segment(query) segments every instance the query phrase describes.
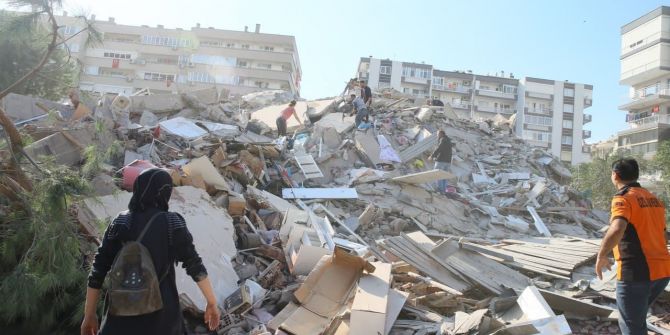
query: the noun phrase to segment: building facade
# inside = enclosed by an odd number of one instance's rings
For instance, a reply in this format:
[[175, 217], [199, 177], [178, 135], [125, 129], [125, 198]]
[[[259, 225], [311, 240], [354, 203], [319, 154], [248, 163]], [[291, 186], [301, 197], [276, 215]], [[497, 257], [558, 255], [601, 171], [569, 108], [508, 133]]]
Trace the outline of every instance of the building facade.
[[621, 64], [620, 83], [630, 86], [626, 102], [619, 106], [620, 110], [626, 111], [626, 121], [629, 125], [628, 129], [618, 132], [617, 137], [617, 149], [623, 149], [636, 154], [640, 154], [647, 158], [653, 157], [660, 141], [670, 139], [670, 7], [663, 6], [621, 27], [621, 49], [620, 60]]
[[88, 34], [80, 32], [85, 26], [81, 19], [64, 14], [57, 17], [63, 37], [69, 39], [66, 44], [73, 56], [78, 59], [81, 66], [80, 89], [86, 91], [131, 94], [139, 90], [148, 89], [155, 93], [162, 93], [189, 90], [215, 86], [220, 90], [224, 89], [234, 94], [244, 94], [256, 91], [279, 89], [289, 91], [299, 96], [300, 92], [301, 70], [296, 42], [293, 36], [260, 33], [260, 25], [256, 25], [255, 31], [234, 31], [202, 27], [198, 24], [189, 30], [179, 29], [167, 29], [160, 25], [155, 27], [120, 25], [112, 17], [105, 21], [95, 20], [95, 16], [90, 17], [96, 29], [102, 33], [102, 44], [87, 43]]
[[450, 106], [459, 117], [477, 120], [491, 118], [498, 114], [509, 117], [516, 114], [516, 134], [533, 144], [544, 148], [563, 161], [572, 164], [577, 164], [590, 161], [590, 147], [583, 142], [592, 135], [589, 130], [584, 130], [584, 125], [592, 120], [592, 116], [583, 112], [592, 105], [592, 85], [558, 81], [528, 77], [516, 79], [513, 74], [479, 75], [471, 72], [445, 71], [436, 69], [431, 65], [363, 57], [360, 60], [357, 73], [359, 79], [367, 80], [369, 86], [374, 89], [392, 88], [420, 99], [438, 98]]

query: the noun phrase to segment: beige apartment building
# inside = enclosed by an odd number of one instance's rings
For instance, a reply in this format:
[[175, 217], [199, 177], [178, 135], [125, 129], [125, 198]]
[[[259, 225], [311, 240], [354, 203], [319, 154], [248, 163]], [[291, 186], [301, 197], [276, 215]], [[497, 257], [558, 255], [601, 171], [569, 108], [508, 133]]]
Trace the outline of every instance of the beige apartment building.
[[371, 88], [378, 89], [389, 87], [414, 96], [418, 99], [438, 99], [451, 106], [453, 110], [459, 117], [476, 120], [489, 119], [498, 114], [508, 118], [516, 114], [516, 134], [530, 143], [546, 149], [563, 161], [572, 164], [577, 164], [590, 161], [590, 146], [585, 144], [585, 140], [591, 137], [591, 132], [584, 129], [584, 125], [592, 121], [592, 116], [583, 112], [592, 105], [592, 85], [528, 77], [517, 79], [512, 73], [506, 74], [502, 71], [494, 75], [483, 75], [475, 74], [470, 71], [446, 71], [435, 69], [432, 65], [388, 60], [369, 57], [361, 57], [356, 75], [361, 79], [367, 80]]
[[626, 111], [625, 119], [629, 126], [626, 130], [618, 132], [616, 149], [625, 149], [637, 154], [641, 154], [646, 158], [650, 158], [655, 155], [659, 142], [670, 139], [670, 7], [662, 6], [621, 27], [621, 52], [620, 57], [621, 63], [620, 84], [629, 85], [629, 93], [625, 102], [619, 106], [620, 110]]
[[81, 90], [106, 93], [131, 94], [139, 90], [148, 89], [155, 93], [183, 91], [215, 86], [220, 90], [227, 90], [233, 94], [244, 94], [256, 91], [282, 89], [300, 95], [301, 72], [300, 63], [295, 37], [291, 36], [261, 33], [258, 23], [253, 31], [237, 31], [216, 29], [212, 27], [202, 27], [198, 24], [189, 30], [178, 28], [169, 30], [160, 25], [154, 27], [117, 24], [113, 18], [103, 21], [91, 17], [96, 29], [102, 33], [102, 44], [86, 44], [88, 35], [80, 32], [84, 26], [82, 20], [64, 13], [57, 17], [65, 38], [74, 37], [66, 43], [73, 56], [77, 58], [81, 66], [81, 72], [79, 84]]

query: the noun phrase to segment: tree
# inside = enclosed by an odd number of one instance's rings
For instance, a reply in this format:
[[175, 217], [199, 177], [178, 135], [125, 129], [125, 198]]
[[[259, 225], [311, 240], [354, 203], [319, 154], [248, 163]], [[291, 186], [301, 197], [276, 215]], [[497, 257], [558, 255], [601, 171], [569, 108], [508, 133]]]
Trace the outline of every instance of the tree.
[[[18, 14], [0, 11], [0, 60], [0, 91], [8, 87], [19, 79], [41, 60], [44, 50], [44, 46], [49, 43], [44, 36], [48, 36], [48, 31], [41, 25], [36, 26], [33, 31], [18, 28], [9, 23], [18, 18]], [[75, 83], [78, 70], [75, 62], [65, 48], [57, 48], [52, 53], [47, 61], [37, 74], [37, 80], [29, 80], [18, 86], [13, 91], [14, 93], [37, 96], [52, 100], [60, 100]]]

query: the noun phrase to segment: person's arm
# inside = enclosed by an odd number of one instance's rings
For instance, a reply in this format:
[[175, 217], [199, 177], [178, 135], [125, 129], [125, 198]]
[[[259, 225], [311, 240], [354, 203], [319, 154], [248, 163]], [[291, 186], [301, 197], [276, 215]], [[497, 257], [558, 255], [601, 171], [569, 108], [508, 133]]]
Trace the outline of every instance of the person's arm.
[[121, 247], [121, 243], [117, 238], [122, 227], [117, 224], [117, 220], [121, 220], [118, 216], [106, 230], [101, 243], [95, 256], [88, 279], [84, 313], [84, 318], [82, 322], [80, 331], [82, 335], [96, 335], [98, 328], [98, 321], [96, 313], [97, 307], [100, 297], [100, 289], [102, 286], [105, 278], [112, 265], [114, 259]]
[[176, 213], [169, 213], [168, 217], [171, 233], [171, 242], [175, 250], [176, 260], [182, 263], [182, 267], [186, 270], [187, 274], [196, 282], [207, 302], [204, 320], [209, 329], [213, 330], [218, 327], [220, 320], [220, 313], [218, 309], [216, 297], [214, 293], [205, 267], [202, 262], [201, 258], [198, 254], [193, 243], [193, 238], [187, 228], [184, 220], [182, 216]]
[[220, 321], [220, 312], [217, 305], [217, 301], [210, 281], [208, 277], [205, 278], [197, 282], [198, 287], [205, 298], [207, 303], [204, 317], [204, 321], [207, 326], [212, 331], [218, 328]]
[[429, 157], [430, 159], [434, 159], [438, 155], [442, 145], [443, 141], [444, 140], [440, 140], [442, 139], [438, 140], [438, 144], [436, 148]]
[[96, 312], [100, 294], [100, 290], [89, 287], [87, 287], [86, 298], [85, 302], [84, 315], [80, 331], [80, 335], [97, 335], [98, 329], [98, 321]]
[[598, 253], [595, 268], [598, 279], [602, 279], [603, 267], [610, 271], [611, 267], [611, 263], [608, 257], [609, 253], [617, 246], [623, 237], [628, 224], [627, 220], [623, 218], [615, 218], [611, 223], [604, 238], [601, 243], [600, 249]]

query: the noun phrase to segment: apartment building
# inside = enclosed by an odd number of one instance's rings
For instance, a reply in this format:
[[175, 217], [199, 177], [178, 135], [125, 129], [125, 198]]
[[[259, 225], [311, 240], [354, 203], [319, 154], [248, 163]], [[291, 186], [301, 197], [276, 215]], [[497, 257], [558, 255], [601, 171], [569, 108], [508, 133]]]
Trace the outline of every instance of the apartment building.
[[113, 18], [103, 21], [91, 17], [96, 29], [102, 33], [102, 44], [87, 43], [88, 34], [80, 33], [84, 25], [81, 19], [64, 14], [57, 17], [64, 38], [69, 38], [67, 45], [72, 55], [77, 58], [81, 66], [80, 89], [86, 91], [131, 94], [146, 87], [155, 93], [162, 93], [196, 89], [215, 86], [220, 90], [224, 89], [234, 94], [244, 94], [256, 91], [280, 89], [300, 95], [301, 68], [295, 38], [291, 36], [261, 33], [258, 23], [253, 31], [235, 31], [201, 27], [199, 23], [189, 30], [178, 29], [166, 29], [161, 24], [154, 27], [117, 24]]
[[630, 86], [627, 101], [618, 107], [626, 112], [625, 118], [629, 128], [617, 133], [617, 148], [628, 150], [633, 153], [642, 155], [646, 158], [653, 157], [660, 141], [670, 139], [670, 7], [662, 6], [621, 27], [621, 50], [620, 59], [621, 63], [620, 84]]
[[517, 80], [512, 73], [506, 75], [503, 71], [495, 75], [483, 75], [475, 74], [470, 71], [446, 71], [435, 69], [432, 65], [379, 59], [368, 57], [361, 57], [358, 68], [358, 77], [367, 81], [371, 88], [378, 89], [389, 87], [401, 92], [412, 95], [419, 99], [436, 98], [451, 106], [453, 110], [459, 117], [477, 120], [491, 118], [498, 114], [509, 117], [516, 114], [516, 134], [537, 146], [543, 147], [562, 160], [572, 164], [590, 161], [590, 147], [583, 142], [591, 136], [591, 131], [582, 129], [584, 125], [592, 120], [592, 116], [583, 112], [592, 105], [592, 85], [527, 77]]

